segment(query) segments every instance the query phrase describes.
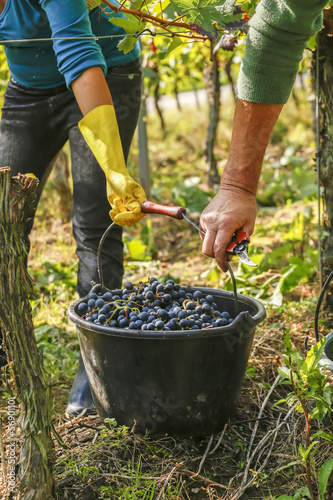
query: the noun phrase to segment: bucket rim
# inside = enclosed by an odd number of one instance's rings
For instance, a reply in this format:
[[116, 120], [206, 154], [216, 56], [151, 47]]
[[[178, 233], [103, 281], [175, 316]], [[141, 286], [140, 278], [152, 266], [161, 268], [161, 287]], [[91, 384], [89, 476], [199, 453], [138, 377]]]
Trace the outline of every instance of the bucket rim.
[[[77, 328], [109, 336], [113, 336], [136, 339], [149, 339], [164, 340], [169, 339], [206, 338], [234, 334], [242, 327], [251, 330], [266, 318], [266, 310], [262, 303], [256, 299], [238, 293], [238, 299], [240, 303], [249, 303], [257, 308], [257, 313], [253, 316], [247, 311], [243, 311], [236, 317], [232, 323], [226, 326], [195, 330], [172, 330], [168, 331], [162, 330], [140, 330], [111, 327], [90, 323], [81, 318], [75, 311], [75, 307], [81, 302], [87, 298], [88, 295], [77, 300], [70, 305], [67, 311], [67, 316], [71, 322], [75, 324]], [[194, 289], [212, 293], [216, 292], [225, 295], [229, 298], [234, 298], [233, 292], [205, 287], [188, 287], [188, 289]]]

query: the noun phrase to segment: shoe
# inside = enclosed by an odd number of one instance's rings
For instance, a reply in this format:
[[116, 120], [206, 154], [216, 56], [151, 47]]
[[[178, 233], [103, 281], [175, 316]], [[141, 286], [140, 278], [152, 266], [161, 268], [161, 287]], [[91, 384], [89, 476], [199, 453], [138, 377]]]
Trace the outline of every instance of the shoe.
[[78, 370], [76, 375], [70, 392], [66, 409], [66, 415], [77, 416], [82, 414], [82, 416], [94, 413], [96, 413], [96, 411], [93, 399], [88, 380], [85, 368], [83, 362], [82, 357], [80, 354], [79, 365]]

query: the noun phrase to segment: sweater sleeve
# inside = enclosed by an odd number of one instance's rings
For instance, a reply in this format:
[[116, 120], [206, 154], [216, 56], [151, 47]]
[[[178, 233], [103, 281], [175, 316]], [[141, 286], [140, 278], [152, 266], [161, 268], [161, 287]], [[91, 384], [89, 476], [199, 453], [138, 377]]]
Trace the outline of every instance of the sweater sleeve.
[[284, 104], [288, 99], [295, 80], [304, 49], [308, 41], [322, 26], [322, 12], [328, 0], [262, 0], [258, 6], [255, 14], [249, 23], [250, 27], [246, 42], [245, 52], [237, 83], [237, 94], [240, 99], [255, 102], [269, 104]]
[[[85, 0], [73, 0], [60, 2], [59, 0], [39, 0], [41, 6], [46, 13], [52, 32], [52, 38], [60, 38], [53, 41], [53, 48], [57, 58], [58, 69], [65, 79], [68, 88], [70, 88], [72, 82], [86, 70], [90, 67], [97, 66], [102, 68], [105, 74], [107, 70], [107, 66], [103, 55], [99, 46], [95, 40], [87, 39], [78, 40], [77, 38], [86, 37], [93, 36], [87, 5]], [[75, 40], [67, 40], [70, 37], [76, 38]]]

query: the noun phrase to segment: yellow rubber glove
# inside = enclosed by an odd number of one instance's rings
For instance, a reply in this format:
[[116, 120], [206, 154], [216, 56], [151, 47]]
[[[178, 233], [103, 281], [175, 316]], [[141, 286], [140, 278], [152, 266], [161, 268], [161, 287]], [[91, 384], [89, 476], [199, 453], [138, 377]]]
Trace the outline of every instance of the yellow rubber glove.
[[120, 225], [127, 225], [132, 226], [142, 218], [145, 214], [141, 212], [141, 203], [147, 199], [143, 189], [129, 174], [126, 168], [114, 107], [110, 105], [102, 105], [95, 108], [86, 115], [78, 124], [80, 131], [104, 172], [107, 180], [107, 194], [109, 202], [112, 208], [110, 215], [113, 221]]

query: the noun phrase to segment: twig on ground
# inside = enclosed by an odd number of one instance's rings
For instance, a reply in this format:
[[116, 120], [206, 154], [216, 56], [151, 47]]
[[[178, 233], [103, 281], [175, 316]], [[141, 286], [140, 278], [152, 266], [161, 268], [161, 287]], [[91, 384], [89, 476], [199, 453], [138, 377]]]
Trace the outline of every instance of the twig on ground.
[[99, 432], [96, 432], [93, 439], [91, 444], [93, 445], [93, 443], [94, 445], [99, 435]]
[[209, 455], [214, 454], [215, 452], [219, 447], [222, 441], [225, 434], [226, 430], [228, 426], [226, 423], [221, 433], [218, 441], [214, 448], [209, 453]]
[[186, 469], [182, 469], [179, 473], [187, 475], [191, 478], [189, 479], [198, 479], [210, 485], [211, 486], [215, 486], [224, 489], [228, 489], [228, 487], [219, 483], [217, 483], [209, 479], [195, 473]]
[[259, 420], [262, 415], [266, 405], [274, 389], [278, 383], [281, 378], [279, 374], [275, 379], [263, 402], [258, 415], [258, 421], [255, 423], [248, 448], [246, 458], [246, 462], [248, 462], [250, 456], [251, 450], [257, 431], [259, 424]]
[[200, 474], [201, 470], [203, 466], [209, 451], [214, 437], [214, 435], [213, 433], [210, 437], [209, 441], [204, 454], [199, 465], [199, 467], [197, 473], [198, 474]]
[[[256, 447], [252, 453], [247, 463], [244, 473], [242, 482], [240, 486], [237, 490], [232, 497], [228, 498], [228, 500], [238, 500], [241, 496], [255, 480], [255, 475], [247, 482], [248, 475], [253, 459], [258, 451], [260, 451], [272, 434], [274, 435], [273, 444], [274, 444], [276, 437], [277, 433], [282, 426], [285, 425], [287, 420], [296, 408], [291, 407], [287, 414], [284, 418], [282, 422], [278, 422], [277, 426], [273, 429], [268, 432], [261, 440]], [[272, 450], [272, 445], [263, 465], [260, 467], [260, 471], [265, 466], [268, 460]]]
[[160, 500], [162, 497], [166, 488], [172, 477], [172, 476], [179, 466], [183, 464], [176, 464], [175, 468], [174, 466], [173, 468], [168, 475], [158, 496], [156, 499], [156, 500]]
[[[243, 494], [252, 484], [255, 480], [256, 476], [254, 474], [249, 481], [245, 484], [243, 484], [245, 480], [243, 480], [241, 485], [234, 495], [230, 500], [238, 500]], [[273, 429], [274, 434], [272, 442], [270, 446], [269, 452], [267, 454], [263, 463], [257, 472], [259, 473], [262, 469], [263, 470], [267, 463], [271, 455], [272, 451], [276, 438], [279, 427], [279, 421], [278, 424], [274, 430]], [[281, 415], [280, 413], [279, 420], [280, 420]], [[259, 460], [260, 456], [258, 459]]]

